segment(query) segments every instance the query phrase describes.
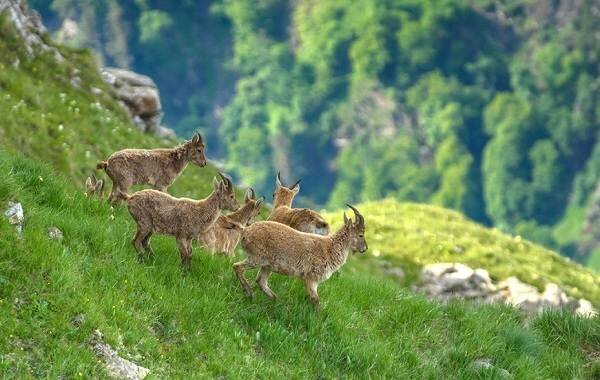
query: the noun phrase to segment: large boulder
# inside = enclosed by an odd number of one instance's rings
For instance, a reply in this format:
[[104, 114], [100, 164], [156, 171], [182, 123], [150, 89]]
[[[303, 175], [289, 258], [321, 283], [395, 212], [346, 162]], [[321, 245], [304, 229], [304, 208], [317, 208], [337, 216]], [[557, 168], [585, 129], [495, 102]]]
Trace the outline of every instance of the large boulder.
[[129, 113], [135, 125], [141, 130], [145, 132], [156, 134], [162, 137], [171, 137], [175, 135], [173, 131], [160, 125], [163, 116], [159, 91], [154, 81], [149, 77], [129, 70], [118, 68], [102, 68], [101, 74], [104, 81], [112, 86], [119, 101]]
[[494, 302], [510, 304], [528, 312], [537, 312], [550, 308], [562, 308], [570, 310], [580, 315], [588, 317], [596, 313], [591, 303], [584, 299], [578, 300], [570, 297], [557, 285], [553, 283], [546, 283], [544, 292], [540, 293], [534, 286], [524, 283], [514, 276], [499, 282], [494, 282], [487, 271], [481, 268], [473, 269], [463, 264], [457, 263], [437, 263], [424, 266], [421, 272], [421, 284], [413, 289], [426, 294], [431, 298], [446, 302], [456, 298], [476, 300], [482, 302]]

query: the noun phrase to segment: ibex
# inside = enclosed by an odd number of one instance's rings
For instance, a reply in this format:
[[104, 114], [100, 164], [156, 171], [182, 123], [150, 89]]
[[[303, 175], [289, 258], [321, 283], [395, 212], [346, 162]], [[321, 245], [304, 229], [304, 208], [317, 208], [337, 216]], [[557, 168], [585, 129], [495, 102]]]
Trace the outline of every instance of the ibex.
[[206, 159], [204, 153], [205, 147], [201, 136], [197, 133], [192, 139], [177, 147], [169, 149], [126, 149], [113, 153], [108, 159], [97, 164], [97, 169], [103, 169], [114, 183], [108, 200], [113, 204], [120, 200], [119, 193], [127, 194], [131, 185], [146, 184], [152, 185], [157, 190], [165, 192], [185, 168], [190, 161], [201, 167], [206, 166]]
[[230, 179], [219, 173], [221, 181], [214, 177], [213, 182], [213, 192], [206, 198], [202, 200], [194, 200], [186, 198], [176, 198], [166, 193], [148, 189], [137, 192], [130, 196], [121, 193], [119, 196], [127, 200], [128, 209], [137, 225], [137, 230], [132, 242], [141, 259], [144, 250], [153, 257], [154, 253], [149, 243], [150, 238], [153, 233], [175, 236], [181, 256], [182, 265], [191, 267], [192, 246], [190, 242], [217, 220], [221, 210], [226, 209], [234, 211], [238, 209], [239, 205], [234, 194], [233, 184]]
[[97, 179], [93, 173], [91, 176], [87, 177], [85, 184], [85, 194], [88, 196], [97, 196], [101, 198], [103, 195], [104, 182], [102, 179], [98, 180]]
[[364, 235], [365, 231], [365, 223], [363, 217], [356, 208], [348, 205], [354, 211], [355, 220], [348, 219], [344, 212], [344, 225], [332, 235], [323, 236], [301, 232], [279, 223], [268, 221], [254, 223], [247, 227], [231, 222], [228, 227], [242, 231], [241, 244], [247, 255], [246, 259], [233, 265], [234, 270], [247, 296], [252, 296], [252, 290], [244, 275], [246, 270], [256, 267], [260, 268], [256, 281], [261, 290], [271, 299], [275, 299], [276, 295], [271, 290], [268, 285], [268, 278], [272, 272], [298, 277], [303, 280], [311, 301], [314, 305], [319, 306], [319, 297], [317, 291], [318, 284], [326, 280], [346, 262], [349, 251], [357, 251], [364, 253], [368, 248]]
[[244, 201], [244, 205], [237, 210], [227, 215], [222, 215], [205, 231], [199, 235], [198, 239], [205, 249], [209, 249], [212, 253], [219, 252], [223, 252], [231, 259], [234, 255], [234, 251], [240, 239], [240, 232], [230, 228], [226, 228], [227, 220], [234, 222], [243, 226], [248, 225], [260, 212], [263, 200], [261, 199], [256, 199], [254, 189], [248, 188], [245, 194]]
[[299, 184], [301, 180], [299, 180], [293, 185], [289, 187], [282, 185], [280, 177], [280, 173], [278, 173], [276, 179], [276, 188], [273, 197], [273, 208], [267, 220], [281, 223], [303, 232], [325, 235], [329, 234], [329, 227], [325, 219], [316, 212], [310, 209], [304, 208], [292, 208], [291, 206], [294, 199], [300, 188]]

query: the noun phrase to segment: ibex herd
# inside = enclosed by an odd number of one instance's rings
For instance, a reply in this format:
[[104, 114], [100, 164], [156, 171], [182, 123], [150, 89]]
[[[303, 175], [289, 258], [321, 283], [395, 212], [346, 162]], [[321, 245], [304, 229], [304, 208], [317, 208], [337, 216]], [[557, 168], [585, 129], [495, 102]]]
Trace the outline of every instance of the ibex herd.
[[[326, 280], [345, 263], [350, 251], [365, 253], [367, 249], [364, 218], [357, 209], [349, 205], [355, 216], [354, 220], [344, 217], [344, 225], [330, 236], [328, 223], [315, 210], [292, 208], [292, 203], [300, 188], [299, 181], [290, 187], [283, 186], [279, 172], [276, 177], [272, 209], [267, 221], [253, 222], [262, 209], [263, 197], [257, 199], [253, 188], [247, 188], [241, 208], [236, 198], [232, 180], [220, 172], [213, 180], [212, 192], [204, 199], [175, 198], [167, 193], [167, 189], [183, 171], [190, 161], [201, 167], [206, 166], [205, 147], [202, 137], [197, 133], [192, 139], [172, 149], [126, 149], [114, 153], [105, 161], [98, 163], [97, 168], [104, 170], [113, 183], [108, 201], [113, 205], [126, 200], [128, 210], [137, 226], [132, 243], [140, 259], [155, 255], [149, 243], [152, 234], [172, 235], [176, 240], [183, 267], [191, 268], [192, 242], [195, 238], [207, 251], [222, 253], [233, 259], [236, 246], [240, 243], [247, 258], [232, 265], [246, 295], [251, 296], [252, 290], [244, 274], [247, 269], [260, 268], [256, 281], [260, 289], [273, 300], [276, 296], [268, 285], [268, 278], [273, 272], [303, 279], [312, 304], [319, 306], [317, 290], [318, 284]], [[86, 195], [102, 197], [104, 182], [93, 175], [85, 180]], [[142, 190], [129, 195], [128, 192], [132, 185], [149, 185], [155, 188]], [[231, 210], [228, 215], [221, 214], [221, 210]]]

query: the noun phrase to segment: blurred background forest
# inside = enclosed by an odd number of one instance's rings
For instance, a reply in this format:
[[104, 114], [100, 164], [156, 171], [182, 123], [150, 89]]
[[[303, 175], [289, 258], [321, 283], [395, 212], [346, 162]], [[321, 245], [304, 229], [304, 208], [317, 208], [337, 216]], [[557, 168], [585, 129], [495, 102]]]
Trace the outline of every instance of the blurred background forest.
[[103, 65], [129, 68], [152, 77], [160, 88], [166, 124], [184, 138], [199, 129], [207, 137], [209, 157], [221, 159], [234, 176], [266, 195], [272, 191], [274, 175], [279, 170], [287, 182], [303, 177], [302, 204], [337, 208], [345, 203], [393, 197], [399, 200], [430, 203], [459, 210], [478, 222], [529, 238], [583, 262], [600, 268], [600, 2], [592, 0], [225, 0], [210, 1], [106, 0], [29, 0], [57, 40], [70, 45], [95, 49]]

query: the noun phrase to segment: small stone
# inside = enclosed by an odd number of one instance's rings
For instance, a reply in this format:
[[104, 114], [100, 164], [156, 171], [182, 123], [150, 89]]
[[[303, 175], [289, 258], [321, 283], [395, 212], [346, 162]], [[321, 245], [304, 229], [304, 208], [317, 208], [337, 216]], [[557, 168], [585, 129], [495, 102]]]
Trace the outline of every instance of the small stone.
[[102, 90], [96, 87], [91, 87], [91, 89], [90, 90], [93, 95], [97, 96], [102, 94]]
[[24, 211], [21, 203], [9, 201], [8, 203], [8, 207], [4, 214], [8, 219], [10, 224], [14, 225], [18, 233], [22, 233], [22, 227], [24, 220]]
[[472, 364], [472, 368], [480, 370], [480, 369], [487, 370], [495, 370], [499, 372], [501, 378], [503, 379], [507, 379], [512, 378], [512, 375], [505, 369], [496, 367], [491, 363], [491, 359], [484, 358], [475, 360]]
[[71, 323], [74, 327], [78, 328], [83, 324], [85, 320], [85, 316], [82, 314], [77, 314], [76, 317], [75, 315], [71, 321]]
[[62, 241], [64, 237], [64, 236], [61, 230], [56, 227], [53, 226], [48, 228], [48, 237], [53, 240]]
[[385, 269], [385, 273], [391, 276], [400, 281], [403, 281], [405, 277], [405, 273], [402, 268], [398, 267], [393, 267]]
[[589, 301], [585, 299], [581, 299], [578, 301], [578, 305], [576, 309], [575, 308], [575, 313], [583, 317], [590, 318], [594, 317], [597, 313], [594, 309], [593, 306], [590, 301]]

